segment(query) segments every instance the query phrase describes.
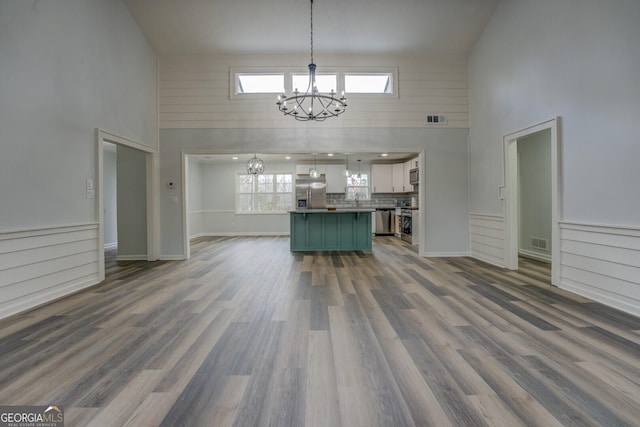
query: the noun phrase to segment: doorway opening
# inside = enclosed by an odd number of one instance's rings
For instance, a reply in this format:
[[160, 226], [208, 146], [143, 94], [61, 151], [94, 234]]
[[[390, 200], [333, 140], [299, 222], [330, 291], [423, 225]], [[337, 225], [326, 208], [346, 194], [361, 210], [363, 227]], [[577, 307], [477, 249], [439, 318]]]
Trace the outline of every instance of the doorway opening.
[[515, 270], [519, 269], [519, 258], [521, 254], [551, 262], [551, 284], [558, 286], [559, 280], [559, 250], [560, 190], [560, 172], [559, 165], [560, 157], [558, 132], [559, 117], [550, 120], [507, 135], [503, 137], [504, 169], [504, 184], [500, 190], [501, 196], [504, 200], [505, 236], [504, 263], [506, 268]]
[[125, 261], [130, 262], [149, 261], [158, 260], [156, 204], [154, 170], [157, 166], [156, 151], [140, 143], [102, 131], [97, 129], [97, 163], [96, 206], [99, 226], [98, 271], [100, 280], [105, 280], [106, 266], [113, 267], [116, 262]]

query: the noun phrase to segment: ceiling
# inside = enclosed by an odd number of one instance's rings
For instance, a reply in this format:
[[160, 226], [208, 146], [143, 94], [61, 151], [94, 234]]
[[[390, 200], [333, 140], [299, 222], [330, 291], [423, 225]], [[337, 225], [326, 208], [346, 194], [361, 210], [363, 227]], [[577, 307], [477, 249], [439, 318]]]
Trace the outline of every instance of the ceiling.
[[[333, 54], [439, 54], [467, 56], [500, 0], [314, 0], [314, 52], [325, 52]], [[158, 54], [289, 54], [309, 51], [310, 0], [123, 0]]]
[[[325, 52], [330, 54], [405, 55], [430, 55], [467, 56], [487, 23], [500, 0], [315, 0], [313, 5], [314, 19], [314, 52]], [[152, 46], [159, 55], [185, 54], [309, 54], [310, 0], [123, 0]], [[366, 162], [404, 159], [410, 157], [411, 153], [393, 153], [386, 159], [379, 157], [381, 153], [360, 153], [352, 155]], [[230, 156], [196, 155], [194, 159], [203, 162], [229, 161]], [[314, 158], [312, 154], [291, 154], [293, 161], [308, 161]], [[284, 155], [268, 155], [260, 155], [266, 161], [284, 161]], [[240, 161], [248, 159], [247, 153], [238, 155]], [[333, 158], [343, 159], [343, 154]], [[324, 161], [319, 155], [318, 162]]]

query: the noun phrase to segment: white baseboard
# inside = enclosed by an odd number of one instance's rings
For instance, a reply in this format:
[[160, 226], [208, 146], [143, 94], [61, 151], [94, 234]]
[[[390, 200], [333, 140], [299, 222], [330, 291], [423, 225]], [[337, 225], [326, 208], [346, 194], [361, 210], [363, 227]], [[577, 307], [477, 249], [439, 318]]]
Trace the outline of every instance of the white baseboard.
[[640, 306], [634, 301], [624, 297], [607, 292], [604, 292], [600, 289], [587, 286], [581, 283], [576, 283], [562, 277], [560, 285], [560, 288], [603, 304], [631, 314], [640, 317]]
[[210, 233], [200, 233], [192, 235], [188, 238], [191, 240], [198, 238], [205, 237], [249, 237], [272, 236], [288, 236], [291, 234], [288, 232], [214, 232]]
[[142, 255], [117, 255], [116, 258], [117, 261], [147, 261], [149, 257], [145, 254], [140, 254]]
[[118, 245], [118, 242], [115, 242], [111, 243], [105, 243], [104, 246], [104, 250], [110, 250], [117, 249]]
[[181, 261], [186, 260], [186, 257], [185, 256], [181, 254], [182, 255], [161, 255], [159, 258], [159, 260], [164, 261]]
[[423, 253], [424, 258], [425, 257], [466, 257], [470, 256], [470, 252], [460, 251], [457, 251], [453, 252], [427, 252]]
[[518, 250], [519, 255], [536, 260], [544, 262], [551, 263], [552, 259], [550, 255], [547, 255], [534, 252], [523, 249]]

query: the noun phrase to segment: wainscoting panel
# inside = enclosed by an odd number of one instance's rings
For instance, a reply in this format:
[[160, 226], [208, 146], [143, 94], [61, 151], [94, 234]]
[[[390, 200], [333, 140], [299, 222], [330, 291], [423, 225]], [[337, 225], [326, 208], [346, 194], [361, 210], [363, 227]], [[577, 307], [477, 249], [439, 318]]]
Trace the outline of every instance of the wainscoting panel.
[[504, 220], [503, 216], [469, 213], [470, 223], [470, 255], [475, 258], [497, 266], [504, 267]]
[[29, 309], [83, 288], [98, 283], [98, 257], [102, 255], [102, 248], [98, 249], [98, 223], [16, 231], [0, 232], [0, 318]]
[[633, 314], [640, 316], [640, 229], [633, 227], [606, 226], [563, 222], [560, 226], [561, 232], [561, 256], [560, 287], [575, 293]]

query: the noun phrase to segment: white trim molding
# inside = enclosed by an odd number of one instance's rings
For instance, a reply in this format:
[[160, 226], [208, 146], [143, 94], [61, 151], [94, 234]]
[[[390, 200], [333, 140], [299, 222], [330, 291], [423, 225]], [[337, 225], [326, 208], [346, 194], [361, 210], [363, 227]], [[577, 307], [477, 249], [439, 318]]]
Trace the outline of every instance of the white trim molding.
[[559, 267], [560, 259], [559, 244], [560, 240], [559, 223], [561, 216], [561, 203], [562, 197], [560, 164], [561, 164], [559, 131], [560, 117], [555, 117], [549, 120], [503, 136], [503, 184], [499, 189], [500, 194], [504, 201], [504, 253], [503, 266], [508, 269], [518, 270], [518, 252], [519, 248], [518, 235], [519, 222], [518, 205], [518, 178], [517, 141], [527, 136], [549, 129], [551, 142], [551, 247], [551, 284], [558, 286], [559, 280]]
[[467, 257], [470, 255], [469, 252], [424, 252], [423, 256], [426, 257]]
[[640, 227], [566, 222], [560, 222], [561, 245], [560, 288], [564, 289], [640, 317]]
[[[96, 141], [96, 159], [97, 169], [96, 192], [95, 196], [98, 227], [98, 239], [97, 244], [100, 250], [104, 250], [104, 220], [103, 177], [104, 162], [103, 157], [103, 142], [109, 142], [117, 145], [121, 145], [138, 150], [144, 153], [146, 157], [146, 183], [147, 239], [147, 255], [143, 258], [149, 261], [154, 261], [159, 259], [160, 246], [159, 242], [160, 230], [159, 205], [159, 160], [157, 148], [152, 147], [131, 139], [119, 136], [96, 127], [95, 131]], [[100, 257], [98, 261], [98, 274], [100, 279], [104, 281], [105, 275], [104, 257]]]
[[504, 238], [505, 234], [504, 225], [504, 217], [499, 215], [487, 214], [469, 213], [470, 235], [469, 239], [470, 243], [470, 256], [480, 260], [500, 267], [504, 267]]
[[98, 245], [98, 231], [99, 227], [97, 223], [85, 223], [72, 225], [45, 227], [27, 230], [6, 231], [0, 232], [0, 319], [38, 306], [96, 284], [100, 282], [98, 265], [102, 255], [102, 246]]

